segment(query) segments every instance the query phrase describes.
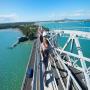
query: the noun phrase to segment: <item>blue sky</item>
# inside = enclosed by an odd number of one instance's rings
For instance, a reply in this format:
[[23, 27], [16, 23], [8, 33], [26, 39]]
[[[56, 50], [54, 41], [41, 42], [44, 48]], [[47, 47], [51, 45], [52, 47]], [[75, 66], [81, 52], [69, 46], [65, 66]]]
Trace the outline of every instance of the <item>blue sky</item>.
[[31, 21], [46, 20], [66, 19], [64, 18], [80, 19], [90, 19], [90, 0], [0, 0], [0, 23], [7, 22], [14, 22]]

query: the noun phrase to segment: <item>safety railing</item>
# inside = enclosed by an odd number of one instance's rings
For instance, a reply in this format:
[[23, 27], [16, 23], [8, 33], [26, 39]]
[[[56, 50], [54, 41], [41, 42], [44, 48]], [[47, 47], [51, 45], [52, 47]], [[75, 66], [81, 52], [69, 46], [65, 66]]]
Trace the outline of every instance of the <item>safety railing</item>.
[[40, 53], [39, 49], [40, 45], [39, 40], [38, 38], [36, 44], [35, 57], [34, 70], [34, 74], [32, 82], [33, 82], [32, 86], [32, 90], [44, 90], [43, 81], [43, 77], [42, 66], [42, 62], [40, 62]]

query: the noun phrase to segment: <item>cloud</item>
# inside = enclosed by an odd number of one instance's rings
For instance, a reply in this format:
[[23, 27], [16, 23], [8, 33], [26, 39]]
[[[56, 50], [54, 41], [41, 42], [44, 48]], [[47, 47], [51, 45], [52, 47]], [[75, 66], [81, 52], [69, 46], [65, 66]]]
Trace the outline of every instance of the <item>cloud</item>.
[[18, 18], [18, 16], [14, 13], [10, 14], [8, 14], [0, 15], [0, 22], [13, 22], [17, 20]]
[[90, 11], [80, 10], [78, 10], [76, 11], [69, 14], [71, 15], [66, 15], [70, 18], [90, 18]]
[[65, 18], [70, 19], [90, 19], [90, 10], [75, 10], [73, 11], [66, 11], [62, 12], [64, 11], [60, 12], [54, 12], [50, 13], [50, 16], [49, 14], [48, 18], [53, 19], [58, 19], [56, 20], [61, 19], [67, 19]]

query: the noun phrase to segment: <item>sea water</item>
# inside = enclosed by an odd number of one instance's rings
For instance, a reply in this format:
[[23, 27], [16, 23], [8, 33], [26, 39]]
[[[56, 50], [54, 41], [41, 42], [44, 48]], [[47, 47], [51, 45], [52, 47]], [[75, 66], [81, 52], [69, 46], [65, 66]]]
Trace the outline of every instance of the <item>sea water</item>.
[[15, 48], [11, 49], [9, 48], [12, 44], [16, 42], [17, 38], [23, 35], [18, 29], [2, 29], [4, 30], [0, 30], [0, 90], [20, 90], [22, 84], [23, 78], [25, 74], [26, 67], [29, 59], [29, 56], [31, 52], [32, 47], [32, 43], [30, 43], [30, 41], [22, 43], [16, 46]]
[[83, 31], [90, 32], [90, 22], [86, 22], [82, 21], [83, 22], [77, 21], [71, 21], [73, 22], [69, 21], [64, 21], [66, 22], [45, 22], [41, 23], [43, 22], [39, 23], [39, 24], [43, 26], [47, 27], [51, 30], [53, 30], [57, 29], [58, 31], [58, 29], [65, 30], [76, 30]]

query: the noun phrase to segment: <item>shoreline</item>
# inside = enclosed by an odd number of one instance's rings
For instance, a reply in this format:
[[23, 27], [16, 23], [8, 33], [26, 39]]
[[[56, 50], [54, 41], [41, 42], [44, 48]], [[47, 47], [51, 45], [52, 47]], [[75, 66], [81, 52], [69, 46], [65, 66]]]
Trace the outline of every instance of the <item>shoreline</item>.
[[[22, 33], [19, 28], [3, 28], [5, 29], [0, 29], [0, 32], [10, 31], [17, 32], [21, 32]], [[13, 29], [13, 30], [12, 31], [12, 29]]]

